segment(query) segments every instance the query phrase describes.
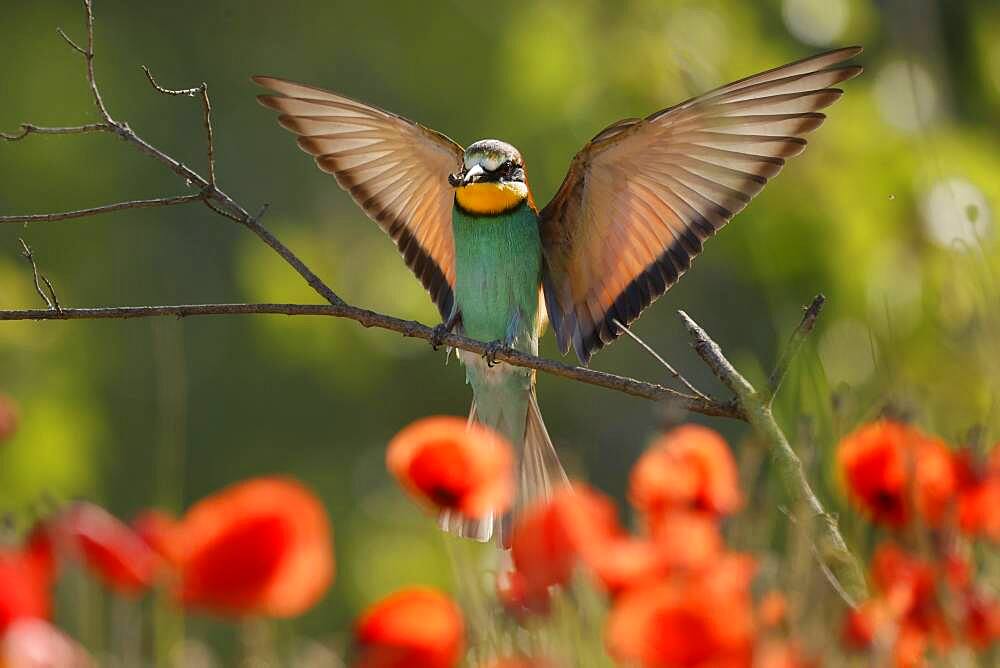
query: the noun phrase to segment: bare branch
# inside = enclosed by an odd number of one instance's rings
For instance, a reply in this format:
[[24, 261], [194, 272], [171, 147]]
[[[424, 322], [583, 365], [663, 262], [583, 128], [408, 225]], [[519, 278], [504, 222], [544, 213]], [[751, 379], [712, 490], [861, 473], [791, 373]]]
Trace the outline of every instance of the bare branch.
[[[107, 131], [112, 132], [141, 152], [158, 161], [184, 180], [186, 185], [199, 191], [199, 195], [192, 195], [191, 200], [202, 199], [213, 212], [239, 223], [250, 230], [277, 253], [323, 298], [334, 305], [344, 305], [343, 301], [322, 280], [259, 222], [263, 213], [253, 216], [216, 185], [214, 171], [214, 147], [209, 147], [209, 178], [207, 179], [143, 139], [126, 123], [114, 120], [110, 115], [103, 101], [94, 73], [94, 51], [93, 47], [94, 27], [92, 0], [83, 0], [86, 14], [87, 49], [81, 49], [67, 37], [67, 41], [84, 56], [86, 63], [86, 77], [97, 107], [105, 122], [77, 128], [45, 128], [51, 134], [69, 134], [74, 132]], [[211, 108], [206, 85], [196, 89], [202, 91], [206, 122], [206, 130], [210, 143], [213, 141], [211, 125]], [[32, 132], [44, 132], [41, 128], [28, 124], [22, 126], [22, 134], [4, 137], [15, 141]], [[153, 80], [153, 84], [162, 92], [173, 94], [167, 89], [163, 89]], [[104, 212], [105, 207], [101, 207], [93, 213]], [[7, 222], [25, 222], [22, 220], [11, 220]]]
[[699, 398], [707, 401], [711, 401], [710, 397], [700, 391], [692, 384], [650, 346], [647, 344], [626, 326], [616, 319], [613, 319], [614, 324], [620, 328], [622, 332], [626, 334], [631, 338], [663, 366], [664, 366], [673, 377], [680, 382]]
[[[397, 332], [406, 337], [430, 341], [435, 333], [434, 329], [415, 321], [400, 319], [373, 311], [345, 305], [259, 304], [207, 304], [197, 305], [117, 307], [109, 308], [75, 308], [58, 311], [40, 310], [16, 310], [0, 311], [0, 321], [27, 320], [69, 320], [126, 319], [169, 316], [182, 317], [221, 315], [276, 314], [292, 316], [322, 316], [344, 318], [356, 321], [365, 327], [375, 327]], [[496, 353], [497, 360], [592, 385], [655, 401], [665, 401], [684, 409], [706, 415], [736, 419], [743, 419], [733, 406], [686, 395], [661, 385], [525, 354], [511, 349], [503, 349]], [[487, 352], [489, 344], [455, 334], [447, 334], [441, 340], [441, 344], [482, 355]]]
[[199, 87], [184, 89], [167, 89], [159, 85], [148, 68], [143, 64], [142, 69], [153, 88], [163, 94], [173, 96], [201, 96], [203, 111], [203, 122], [206, 133], [206, 137], [208, 172], [208, 181], [213, 187], [216, 181], [215, 164], [214, 134], [212, 120], [212, 109], [208, 91], [208, 86], [205, 81]]
[[9, 141], [19, 141], [31, 134], [80, 134], [98, 132], [112, 132], [114, 128], [104, 123], [99, 123], [68, 127], [43, 127], [28, 123], [23, 123], [20, 127], [20, 132], [16, 134], [9, 134], [0, 132], [0, 138]]
[[151, 208], [189, 203], [203, 200], [204, 196], [200, 194], [193, 194], [162, 198], [157, 198], [141, 200], [134, 200], [78, 210], [64, 212], [43, 214], [31, 214], [7, 216], [0, 216], [0, 224], [9, 223], [25, 223], [58, 221], [86, 217], [128, 209]]
[[787, 492], [792, 499], [794, 508], [804, 508], [817, 522], [800, 522], [804, 526], [816, 526], [813, 547], [825, 574], [833, 579], [831, 583], [836, 590], [852, 608], [867, 597], [867, 587], [860, 564], [847, 546], [839, 530], [836, 518], [826, 511], [812, 489], [805, 475], [801, 460], [792, 448], [773, 416], [769, 405], [725, 357], [717, 343], [683, 311], [678, 312], [693, 341], [694, 349], [723, 383], [733, 391], [740, 414], [751, 425], [757, 436], [768, 447]]
[[826, 300], [824, 294], [818, 294], [804, 311], [802, 319], [792, 334], [788, 343], [779, 358], [769, 378], [768, 386], [762, 398], [765, 403], [771, 404], [789, 370], [791, 364], [800, 351], [806, 339], [814, 328]]
[[[50, 312], [54, 311], [58, 313], [62, 313], [54, 288], [49, 280], [39, 272], [33, 252], [24, 240], [19, 238], [22, 249], [22, 255], [30, 265], [32, 270], [34, 283], [36, 291], [49, 308]], [[43, 281], [48, 290], [48, 295], [42, 286]]]

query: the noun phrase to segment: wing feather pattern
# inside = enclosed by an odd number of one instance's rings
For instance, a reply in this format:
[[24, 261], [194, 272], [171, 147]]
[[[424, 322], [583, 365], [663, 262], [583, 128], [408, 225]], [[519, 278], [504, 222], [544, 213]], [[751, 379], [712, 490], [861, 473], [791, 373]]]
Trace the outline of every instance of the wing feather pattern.
[[821, 125], [826, 116], [820, 111], [834, 103], [843, 92], [833, 86], [859, 75], [863, 68], [841, 64], [861, 52], [859, 47], [831, 51], [743, 79], [641, 119], [623, 119], [603, 130], [575, 157], [558, 193], [540, 214], [545, 257], [544, 286], [547, 311], [563, 353], [572, 345], [581, 361], [587, 364], [592, 354], [621, 334], [613, 320], [627, 325], [685, 273], [708, 239], [745, 207], [781, 169], [787, 159], [801, 153], [807, 144], [803, 136]]
[[299, 135], [297, 142], [300, 148], [313, 156], [322, 170], [333, 175], [338, 183], [393, 240], [406, 263], [422, 282], [445, 320], [451, 312], [455, 277], [454, 244], [451, 227], [454, 193], [446, 178], [461, 167], [463, 148], [447, 137], [397, 115], [325, 90], [272, 77], [256, 76], [252, 80], [276, 94], [259, 96], [258, 100], [265, 106], [280, 112], [278, 120], [283, 127]]

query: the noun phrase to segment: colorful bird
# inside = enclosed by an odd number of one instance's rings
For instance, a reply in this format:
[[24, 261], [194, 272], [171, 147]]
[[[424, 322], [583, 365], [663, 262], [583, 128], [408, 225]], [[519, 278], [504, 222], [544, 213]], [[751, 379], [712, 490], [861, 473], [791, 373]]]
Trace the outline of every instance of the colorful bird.
[[[834, 50], [744, 79], [645, 117], [620, 120], [601, 131], [576, 155], [556, 196], [539, 212], [529, 187], [520, 151], [494, 138], [475, 142], [466, 149], [445, 136], [395, 114], [322, 89], [261, 75], [253, 80], [277, 94], [259, 96], [260, 103], [279, 112], [279, 124], [299, 135], [298, 142], [391, 238], [435, 302], [444, 322], [436, 330], [438, 338], [452, 330], [492, 344], [484, 357], [460, 351], [473, 392], [472, 418], [498, 430], [521, 450], [521, 487], [517, 505], [546, 494], [565, 477], [537, 407], [534, 371], [495, 363], [495, 354], [506, 347], [535, 355], [546, 311], [563, 353], [571, 346], [584, 364], [684, 274], [705, 242], [743, 208], [784, 165], [785, 159], [803, 152], [806, 135], [826, 119], [820, 111], [842, 96], [836, 85], [860, 74], [862, 67], [841, 64], [862, 52], [860, 47]], [[485, 540], [505, 523], [490, 516], [475, 520], [445, 515], [441, 525], [455, 533]]]

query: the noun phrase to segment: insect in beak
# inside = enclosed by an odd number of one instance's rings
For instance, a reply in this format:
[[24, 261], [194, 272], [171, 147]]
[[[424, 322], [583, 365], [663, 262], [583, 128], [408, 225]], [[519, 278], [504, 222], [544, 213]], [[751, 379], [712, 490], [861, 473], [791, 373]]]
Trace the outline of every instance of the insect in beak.
[[481, 165], [476, 164], [459, 175], [457, 174], [449, 176], [449, 182], [453, 187], [466, 186], [486, 179], [488, 175]]

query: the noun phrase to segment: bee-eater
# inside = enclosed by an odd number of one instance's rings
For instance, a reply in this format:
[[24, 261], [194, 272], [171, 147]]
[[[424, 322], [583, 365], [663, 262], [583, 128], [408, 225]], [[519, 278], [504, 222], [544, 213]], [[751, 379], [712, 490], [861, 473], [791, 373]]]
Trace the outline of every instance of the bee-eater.
[[[257, 76], [253, 80], [277, 94], [259, 96], [260, 103], [281, 113], [279, 123], [298, 135], [298, 145], [312, 156], [393, 240], [407, 263], [428, 290], [443, 319], [437, 334], [455, 330], [492, 344], [487, 357], [460, 352], [474, 396], [470, 418], [495, 428], [520, 450], [520, 504], [544, 494], [565, 477], [535, 401], [535, 371], [492, 363], [501, 346], [536, 355], [545, 309], [563, 354], [572, 346], [582, 363], [622, 333], [617, 323], [627, 325], [684, 274], [707, 240], [737, 214], [807, 143], [803, 137], [826, 119], [820, 112], [843, 94], [835, 85], [859, 75], [862, 67], [841, 64], [862, 51], [854, 47], [831, 51], [740, 80], [648, 116], [621, 120], [600, 131], [575, 157], [553, 201], [539, 211], [527, 183], [522, 155], [512, 145], [492, 139], [478, 141], [464, 149], [446, 136], [390, 112], [329, 91], [276, 78]], [[454, 533], [485, 540], [505, 526], [500, 518], [486, 517], [476, 521], [444, 516], [440, 524]]]

